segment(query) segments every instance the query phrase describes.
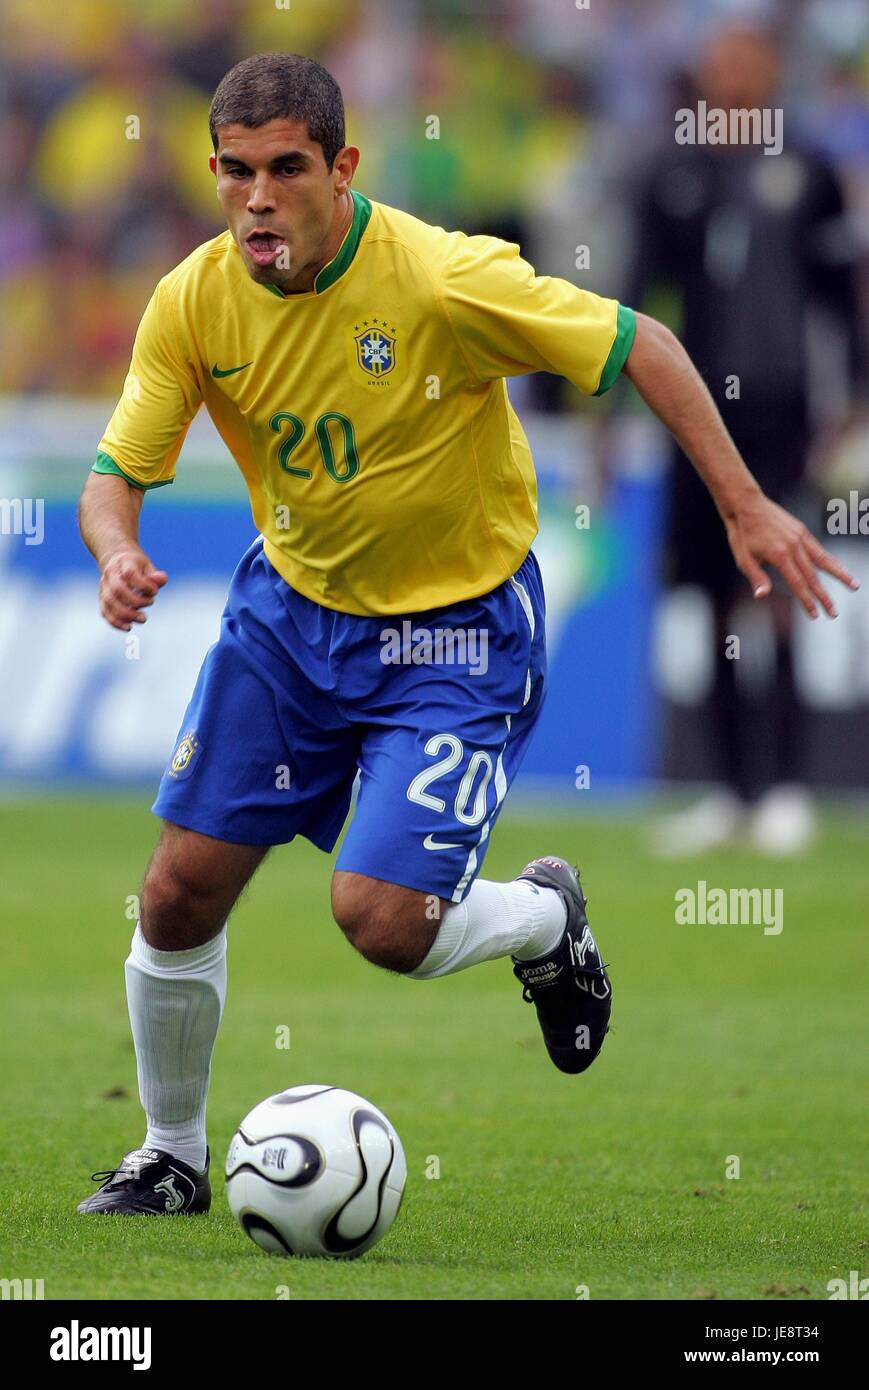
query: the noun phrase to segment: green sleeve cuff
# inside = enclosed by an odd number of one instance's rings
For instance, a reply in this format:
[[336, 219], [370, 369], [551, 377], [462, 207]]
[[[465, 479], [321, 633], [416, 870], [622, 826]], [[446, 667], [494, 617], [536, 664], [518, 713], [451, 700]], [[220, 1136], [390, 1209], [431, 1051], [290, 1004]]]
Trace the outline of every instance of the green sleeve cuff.
[[122, 477], [130, 485], [140, 490], [145, 491], [171, 484], [175, 479], [167, 479], [156, 481], [150, 484], [141, 482], [128, 474], [119, 466], [111, 456], [98, 450], [92, 471], [102, 474], [112, 474]]
[[612, 387], [622, 370], [632, 347], [636, 330], [636, 316], [634, 310], [619, 303], [617, 315], [617, 329], [615, 338], [602, 372], [599, 386], [593, 395], [601, 396]]

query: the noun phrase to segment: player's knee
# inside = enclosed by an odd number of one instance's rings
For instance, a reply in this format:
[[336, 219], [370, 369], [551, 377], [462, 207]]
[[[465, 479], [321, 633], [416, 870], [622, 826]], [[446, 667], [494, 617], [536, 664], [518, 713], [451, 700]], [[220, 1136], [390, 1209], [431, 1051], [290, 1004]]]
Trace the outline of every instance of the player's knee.
[[211, 930], [213, 926], [210, 898], [203, 888], [188, 877], [173, 862], [156, 858], [149, 867], [143, 884], [140, 901], [142, 930], [149, 944], [158, 949], [185, 949]]
[[428, 922], [420, 908], [422, 896], [390, 884], [383, 884], [360, 875], [336, 873], [332, 883], [332, 910], [336, 922], [355, 949], [371, 963], [398, 973], [407, 973], [417, 967], [431, 946], [430, 938], [436, 933], [437, 923]]
[[350, 943], [369, 960], [376, 947], [376, 943], [383, 938], [385, 926], [382, 909], [370, 880], [362, 879], [357, 875], [335, 874], [332, 884], [332, 908], [334, 919]]

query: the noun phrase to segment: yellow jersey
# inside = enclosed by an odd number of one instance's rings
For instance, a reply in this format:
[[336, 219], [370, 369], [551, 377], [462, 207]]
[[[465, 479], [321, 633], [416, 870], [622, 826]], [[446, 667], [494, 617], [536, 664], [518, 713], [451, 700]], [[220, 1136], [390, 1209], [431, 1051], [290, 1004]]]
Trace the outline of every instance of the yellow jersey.
[[513, 243], [434, 226], [353, 191], [354, 217], [337, 255], [319, 272], [311, 292], [289, 295], [251, 279], [229, 230], [202, 245], [159, 282], [138, 327], [124, 391], [98, 447], [95, 471], [119, 474], [141, 490], [171, 483], [188, 425], [203, 402], [247, 483], [254, 519], [269, 559], [290, 586], [325, 607], [365, 616], [418, 612], [488, 593], [520, 567], [537, 532], [536, 479], [528, 441], [507, 394], [504, 377], [544, 370], [565, 376], [586, 394], [600, 395], [616, 381], [632, 345], [636, 323], [632, 310], [559, 279], [537, 275]]

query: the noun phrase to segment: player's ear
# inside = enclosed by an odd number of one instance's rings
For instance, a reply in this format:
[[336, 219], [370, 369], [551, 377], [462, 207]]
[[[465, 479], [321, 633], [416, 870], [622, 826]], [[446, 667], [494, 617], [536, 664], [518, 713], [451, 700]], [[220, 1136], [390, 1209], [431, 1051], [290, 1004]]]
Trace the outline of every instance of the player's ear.
[[209, 159], [209, 167], [212, 173], [212, 174], [216, 174], [216, 159], [213, 154]]
[[336, 196], [340, 196], [347, 191], [354, 175], [359, 162], [360, 152], [357, 147], [345, 146], [337, 154], [332, 168], [338, 170], [339, 179], [335, 186]]

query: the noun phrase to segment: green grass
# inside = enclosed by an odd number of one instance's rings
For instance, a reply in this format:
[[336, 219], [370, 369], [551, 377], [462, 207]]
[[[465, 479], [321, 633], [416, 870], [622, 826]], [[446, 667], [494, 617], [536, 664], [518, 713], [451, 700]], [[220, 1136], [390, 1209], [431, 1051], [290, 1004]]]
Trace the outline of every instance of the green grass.
[[[596, 1299], [827, 1299], [827, 1280], [869, 1267], [858, 1199], [865, 1173], [865, 869], [868, 821], [845, 811], [827, 815], [822, 843], [803, 861], [782, 866], [736, 851], [681, 865], [657, 865], [644, 854], [640, 816], [532, 817], [505, 809], [486, 862], [486, 875], [508, 879], [534, 853], [577, 855], [615, 987], [613, 1027], [602, 1056], [584, 1077], [561, 1076], [545, 1056], [534, 1016], [504, 960], [425, 985], [379, 971], [357, 956], [330, 919], [327, 859], [302, 841], [273, 853], [239, 908], [230, 926], [228, 1001], [215, 1057], [208, 1122], [216, 1179], [214, 1208], [206, 1219], [138, 1221], [77, 1217], [74, 1203], [91, 1190], [90, 1172], [110, 1166], [143, 1135], [121, 969], [133, 926], [124, 916], [126, 896], [135, 892], [157, 828], [141, 800], [45, 799], [0, 805], [0, 913], [4, 952], [0, 1276], [44, 1279], [46, 1298], [271, 1299], [282, 1284], [298, 1299], [573, 1299], [580, 1284]], [[359, 1261], [286, 1260], [262, 1255], [234, 1224], [223, 1192], [222, 1159], [235, 1125], [255, 1102], [279, 1088], [310, 1081], [339, 1084], [361, 1092], [384, 1109], [402, 1136], [410, 1169], [405, 1202], [394, 1229]], [[674, 892], [702, 877], [714, 886], [783, 887], [786, 925], [778, 937], [751, 926], [679, 926], [674, 923]], [[276, 1050], [275, 1029], [290, 1026], [291, 1050]], [[730, 1154], [741, 1160], [739, 1180], [724, 1176]], [[425, 1177], [431, 1155], [440, 1160], [440, 1179]]]

